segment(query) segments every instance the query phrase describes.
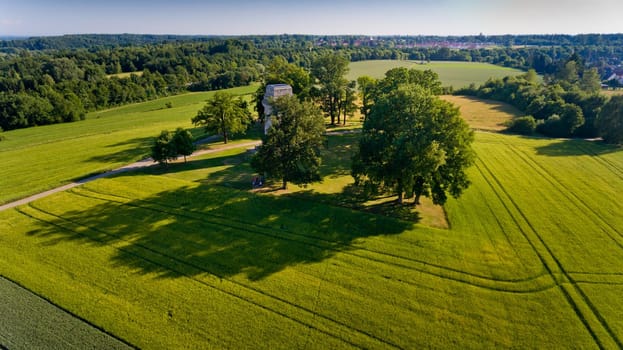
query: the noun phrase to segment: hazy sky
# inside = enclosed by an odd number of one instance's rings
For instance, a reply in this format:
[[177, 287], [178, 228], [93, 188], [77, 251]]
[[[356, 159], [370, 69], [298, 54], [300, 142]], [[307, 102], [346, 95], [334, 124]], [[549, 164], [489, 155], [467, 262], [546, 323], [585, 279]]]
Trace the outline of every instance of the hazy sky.
[[482, 34], [623, 33], [623, 0], [525, 0], [521, 1], [499, 0], [384, 0], [317, 0], [313, 1], [293, 0], [254, 1], [248, 0], [205, 1], [195, 0], [97, 0], [0, 0], [0, 35], [50, 35], [86, 33], [215, 34], [358, 34], [381, 35], [473, 35]]

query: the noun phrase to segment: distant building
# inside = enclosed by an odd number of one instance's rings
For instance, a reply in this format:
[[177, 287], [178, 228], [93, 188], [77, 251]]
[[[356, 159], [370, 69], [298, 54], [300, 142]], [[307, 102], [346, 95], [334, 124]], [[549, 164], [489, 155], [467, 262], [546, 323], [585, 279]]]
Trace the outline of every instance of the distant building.
[[291, 85], [286, 84], [270, 84], [266, 86], [266, 91], [263, 99], [262, 104], [264, 108], [265, 119], [264, 126], [264, 133], [266, 134], [268, 130], [272, 125], [271, 115], [273, 111], [272, 107], [270, 104], [271, 99], [275, 99], [284, 96], [292, 96], [293, 94]]
[[619, 74], [615, 72], [607, 79], [605, 80], [608, 81], [615, 80], [621, 85], [623, 85], [623, 74]]

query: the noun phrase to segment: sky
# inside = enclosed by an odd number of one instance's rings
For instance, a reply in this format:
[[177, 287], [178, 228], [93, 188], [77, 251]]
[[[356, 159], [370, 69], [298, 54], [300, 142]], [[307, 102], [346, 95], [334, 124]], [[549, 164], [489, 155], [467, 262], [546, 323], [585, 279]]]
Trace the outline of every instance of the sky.
[[205, 35], [288, 34], [311, 34], [326, 35], [349, 34], [378, 35], [450, 35], [547, 34], [623, 33], [623, 0], [525, 0], [521, 1], [499, 0], [314, 0], [272, 0], [227, 0], [223, 1], [201, 0], [0, 0], [0, 35], [28, 36], [97, 33], [178, 34]]

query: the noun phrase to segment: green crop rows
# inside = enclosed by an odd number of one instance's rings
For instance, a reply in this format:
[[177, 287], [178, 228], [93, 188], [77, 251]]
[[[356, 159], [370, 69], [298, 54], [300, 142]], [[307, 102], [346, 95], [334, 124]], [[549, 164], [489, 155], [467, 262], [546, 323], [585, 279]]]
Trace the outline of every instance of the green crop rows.
[[[335, 205], [334, 191], [322, 192], [324, 183], [278, 196], [250, 192], [248, 156], [244, 149], [203, 156], [165, 170], [152, 169], [99, 180], [0, 214], [0, 273], [49, 299], [111, 333], [141, 348], [424, 348], [621, 348], [623, 339], [623, 202], [623, 151], [586, 141], [534, 139], [478, 132], [475, 147], [479, 158], [470, 172], [473, 184], [460, 200], [450, 200], [445, 209], [451, 228], [445, 230]], [[329, 181], [348, 182], [343, 164], [332, 158], [323, 171]], [[340, 145], [344, 163], [349, 159], [347, 143], [355, 143], [355, 135], [331, 136], [330, 144]]]

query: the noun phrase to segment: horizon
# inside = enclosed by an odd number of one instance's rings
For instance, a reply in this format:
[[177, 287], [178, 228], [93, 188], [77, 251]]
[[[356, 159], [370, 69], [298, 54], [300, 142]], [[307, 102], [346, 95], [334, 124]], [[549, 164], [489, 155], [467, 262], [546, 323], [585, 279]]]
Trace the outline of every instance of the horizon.
[[100, 33], [91, 32], [75, 33], [51, 34], [29, 35], [20, 35], [4, 34], [0, 33], [0, 40], [26, 40], [32, 38], [50, 38], [54, 37], [90, 35], [112, 36], [125, 35], [146, 36], [150, 35], [155, 36], [202, 37], [229, 37], [236, 38], [253, 37], [257, 36], [261, 37], [276, 36], [298, 36], [339, 37], [343, 36], [358, 37], [356, 36], [385, 38], [394, 37], [440, 37], [438, 38], [475, 37], [481, 36], [488, 37], [513, 36], [572, 36], [570, 37], [589, 35], [623, 35], [623, 31], [621, 32], [595, 33], [596, 32], [576, 33], [572, 34], [568, 33], [522, 33], [512, 34], [508, 33], [494, 34], [486, 34], [482, 33], [476, 34], [453, 34], [447, 35], [425, 34], [382, 34], [378, 35], [370, 34], [322, 34], [300, 33], [278, 33], [256, 34], [251, 33], [247, 34], [185, 34], [163, 33], [132, 33], [122, 32], [116, 33], [112, 32], [108, 33], [104, 32]]
[[115, 35], [128, 33], [160, 35], [218, 36], [279, 35], [314, 35], [411, 36], [450, 36], [539, 35], [620, 34], [623, 30], [619, 24], [618, 14], [623, 13], [623, 3], [613, 0], [598, 0], [589, 4], [580, 0], [543, 2], [535, 0], [527, 0], [519, 4], [509, 0], [477, 0], [468, 2], [457, 0], [396, 0], [383, 2], [379, 0], [319, 0], [312, 2], [303, 1], [292, 3], [284, 0], [260, 1], [242, 0], [216, 1], [183, 0], [173, 3], [163, 0], [111, 0], [105, 3], [85, 0], [62, 0], [54, 2], [31, 0], [9, 3], [0, 0], [0, 36], [34, 37], [91, 34], [108, 34]]

